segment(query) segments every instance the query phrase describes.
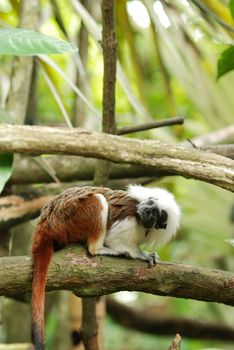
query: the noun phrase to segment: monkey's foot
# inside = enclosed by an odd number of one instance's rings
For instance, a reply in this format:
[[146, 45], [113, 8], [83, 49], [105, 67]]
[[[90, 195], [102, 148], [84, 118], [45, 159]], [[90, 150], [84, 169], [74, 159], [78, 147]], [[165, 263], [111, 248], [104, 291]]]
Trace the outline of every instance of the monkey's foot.
[[147, 258], [148, 266], [150, 268], [156, 265], [159, 259], [159, 258], [158, 254], [154, 252], [155, 253], [150, 253]]
[[120, 253], [110, 248], [106, 247], [103, 247], [101, 248], [97, 251], [95, 255], [107, 255], [116, 256], [120, 255]]

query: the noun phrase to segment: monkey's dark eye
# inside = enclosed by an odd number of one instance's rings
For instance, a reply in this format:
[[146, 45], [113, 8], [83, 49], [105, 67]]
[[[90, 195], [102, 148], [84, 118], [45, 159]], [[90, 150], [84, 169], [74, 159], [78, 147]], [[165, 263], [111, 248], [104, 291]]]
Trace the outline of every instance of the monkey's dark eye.
[[145, 209], [145, 213], [148, 215], [151, 214], [151, 209]]
[[163, 223], [167, 221], [168, 217], [168, 215], [166, 211], [162, 210], [161, 215], [161, 220]]

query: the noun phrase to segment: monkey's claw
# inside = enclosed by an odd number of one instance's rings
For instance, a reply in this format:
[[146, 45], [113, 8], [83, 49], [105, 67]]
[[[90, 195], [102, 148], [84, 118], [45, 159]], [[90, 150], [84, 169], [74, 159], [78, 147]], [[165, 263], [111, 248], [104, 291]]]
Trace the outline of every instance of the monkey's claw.
[[148, 257], [148, 264], [149, 268], [150, 268], [156, 265], [159, 258], [158, 254], [156, 253], [150, 253]]

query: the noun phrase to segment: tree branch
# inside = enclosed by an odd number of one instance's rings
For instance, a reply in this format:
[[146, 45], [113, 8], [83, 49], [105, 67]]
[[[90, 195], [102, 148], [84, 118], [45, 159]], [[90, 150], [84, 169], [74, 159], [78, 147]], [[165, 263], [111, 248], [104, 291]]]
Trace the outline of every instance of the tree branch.
[[[198, 268], [186, 265], [164, 262], [160, 262], [153, 268], [148, 268], [146, 263], [141, 261], [122, 258], [104, 257], [105, 256], [91, 258], [82, 247], [73, 246], [62, 250], [54, 254], [47, 278], [47, 290], [58, 290], [65, 289], [74, 291], [77, 296], [86, 297], [98, 296], [113, 293], [121, 290], [140, 291], [157, 295], [185, 298], [222, 303], [234, 306], [234, 274], [226, 271]], [[31, 291], [32, 273], [32, 260], [28, 257], [5, 257], [0, 259], [0, 295], [8, 295], [8, 296]]]
[[230, 125], [230, 126], [220, 129], [213, 131], [204, 135], [199, 136], [195, 138], [192, 140], [194, 144], [198, 147], [206, 146], [211, 145], [222, 143], [233, 143], [234, 141], [234, 125]]
[[48, 195], [37, 196], [30, 198], [26, 198], [22, 195], [12, 195], [0, 197], [0, 229], [2, 230], [11, 228], [13, 226], [29, 220], [33, 219], [38, 216], [43, 205], [47, 203], [51, 199], [53, 198], [53, 195], [47, 194]]
[[[93, 180], [93, 177], [96, 163], [96, 159], [73, 156], [54, 156], [46, 159], [46, 160], [50, 167], [54, 169], [56, 175], [61, 182], [84, 181], [89, 181]], [[53, 178], [31, 157], [27, 156], [18, 157], [14, 162], [14, 167], [12, 176], [9, 182], [11, 184], [23, 184], [46, 183], [54, 182]], [[110, 179], [126, 179], [148, 177], [153, 177], [169, 175], [169, 173], [161, 171], [156, 168], [153, 169], [148, 167], [125, 164], [120, 164], [122, 165], [112, 163], [110, 177]]]
[[[222, 145], [214, 145], [199, 147], [199, 149], [205, 150], [210, 152], [213, 153], [218, 154], [231, 159], [234, 160], [234, 144], [224, 144]], [[196, 147], [196, 144], [195, 145]]]
[[182, 337], [201, 339], [211, 339], [227, 341], [234, 341], [234, 328], [224, 325], [196, 320], [180, 317], [176, 318], [159, 316], [155, 312], [155, 316], [149, 315], [143, 310], [136, 310], [116, 301], [112, 298], [107, 298], [107, 312], [115, 321], [123, 326], [145, 333], [157, 335], [173, 335], [178, 332], [180, 333]]
[[180, 125], [184, 123], [184, 118], [182, 117], [173, 117], [175, 118], [170, 118], [162, 120], [149, 123], [141, 124], [133, 126], [124, 127], [117, 129], [116, 135], [122, 135], [130, 133], [138, 132], [147, 130], [157, 128], [168, 126], [176, 125]]
[[[91, 181], [93, 178], [96, 161], [95, 159], [72, 156], [54, 156], [46, 159], [47, 162], [50, 168], [54, 169], [54, 171], [59, 180], [63, 182], [80, 181]], [[55, 181], [32, 157], [25, 156], [20, 156], [14, 162], [14, 167], [12, 176], [9, 183], [12, 184], [50, 183]], [[121, 165], [112, 163], [110, 175], [109, 179], [134, 179], [144, 177], [158, 177], [172, 175], [168, 172], [161, 171], [155, 167], [155, 168], [134, 165], [122, 164]], [[201, 147], [200, 149], [209, 151], [229, 158], [234, 159], [234, 145], [215, 145], [213, 146]]]
[[101, 133], [93, 132], [81, 129], [70, 130], [63, 128], [40, 127], [32, 126], [4, 125], [0, 125], [0, 151], [34, 154], [63, 154], [78, 155], [109, 160], [120, 163], [128, 163], [145, 166], [195, 179], [211, 183], [234, 192], [234, 164], [233, 160], [211, 153], [178, 145], [164, 143], [159, 141], [145, 140], [129, 139], [118, 136]]

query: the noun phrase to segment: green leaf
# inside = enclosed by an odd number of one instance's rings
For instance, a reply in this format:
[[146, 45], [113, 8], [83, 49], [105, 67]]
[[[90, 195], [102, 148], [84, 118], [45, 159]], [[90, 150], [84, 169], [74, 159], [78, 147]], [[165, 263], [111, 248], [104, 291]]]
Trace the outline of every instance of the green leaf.
[[229, 5], [229, 9], [230, 7], [231, 14], [234, 20], [234, 0], [230, 0]]
[[67, 42], [55, 38], [41, 33], [29, 30], [23, 29], [4, 28], [0, 30], [0, 54], [9, 55], [26, 56], [30, 56], [40, 54], [59, 54], [67, 52], [75, 52], [78, 50], [76, 46]]
[[13, 169], [13, 154], [7, 153], [0, 153], [0, 193], [1, 193], [6, 183], [9, 179], [12, 173]]
[[232, 70], [234, 70], [234, 45], [231, 45], [230, 47], [223, 52], [218, 62], [218, 72], [217, 77], [218, 79], [224, 75]]

